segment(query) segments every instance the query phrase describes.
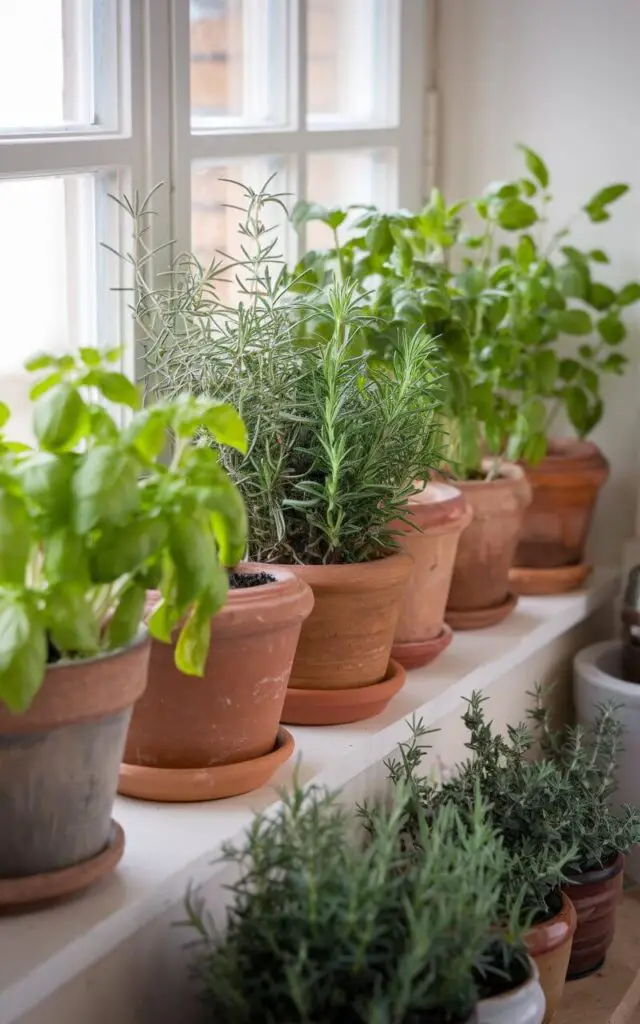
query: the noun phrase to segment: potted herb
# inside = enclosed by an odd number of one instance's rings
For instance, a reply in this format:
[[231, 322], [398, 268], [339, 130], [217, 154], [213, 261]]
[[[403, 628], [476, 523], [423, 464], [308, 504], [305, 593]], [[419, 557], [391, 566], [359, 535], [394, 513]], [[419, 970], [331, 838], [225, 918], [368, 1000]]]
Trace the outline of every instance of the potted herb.
[[617, 790], [616, 775], [624, 731], [614, 704], [600, 705], [590, 728], [579, 725], [559, 730], [552, 729], [548, 708], [543, 705], [540, 687], [535, 692], [536, 703], [530, 714], [537, 727], [536, 735], [544, 757], [559, 768], [572, 788], [574, 821], [582, 823], [579, 849], [566, 870], [568, 881], [565, 889], [576, 909], [578, 920], [567, 977], [576, 978], [593, 973], [601, 967], [614, 936], [617, 906], [622, 891], [624, 854], [640, 842], [640, 808], [626, 805], [617, 813], [610, 808], [610, 802]]
[[[10, 443], [9, 408], [1, 406], [0, 469], [0, 742], [4, 753], [0, 784], [0, 904], [9, 905], [37, 902], [84, 888], [112, 869], [123, 854], [123, 832], [110, 818], [131, 709], [146, 686], [150, 643], [143, 625], [146, 587], [160, 585], [164, 597], [148, 624], [156, 637], [184, 618], [174, 656], [182, 673], [201, 674], [210, 641], [204, 623], [224, 602], [227, 588], [225, 564], [235, 564], [246, 544], [241, 500], [223, 469], [209, 485], [201, 479], [209, 454], [193, 444], [194, 435], [204, 427], [222, 443], [246, 447], [243, 423], [230, 406], [186, 396], [151, 410], [139, 410], [138, 389], [113, 366], [119, 354], [83, 347], [77, 356], [38, 356], [27, 367], [40, 376], [32, 388], [34, 449]], [[169, 466], [158, 459], [170, 432], [177, 440]], [[119, 424], [120, 406], [134, 410], [124, 427]], [[105, 407], [104, 399], [117, 408], [113, 416]]]
[[[569, 898], [561, 891], [568, 869], [578, 852], [584, 821], [572, 814], [572, 783], [551, 761], [532, 762], [529, 757], [535, 739], [525, 726], [509, 727], [507, 739], [495, 734], [490, 723], [486, 723], [481, 695], [473, 693], [463, 718], [472, 756], [438, 785], [418, 775], [426, 749], [420, 742], [426, 731], [417, 723], [412, 741], [401, 749], [401, 757], [389, 763], [391, 779], [402, 786], [408, 778], [421, 807], [428, 815], [451, 801], [465, 814], [474, 806], [478, 792], [487, 805], [489, 821], [501, 837], [507, 854], [500, 881], [499, 919], [512, 924], [516, 935], [523, 930], [526, 950], [537, 965], [546, 1002], [545, 1022], [550, 1021], [562, 996], [576, 923], [576, 912]], [[492, 974], [504, 978], [505, 974], [519, 984], [518, 965], [522, 958], [517, 942], [511, 949], [502, 942], [495, 947]]]
[[[378, 317], [368, 328], [362, 344], [378, 358], [391, 358], [400, 332], [427, 326], [437, 339], [439, 364], [442, 370], [441, 439], [450, 475], [474, 515], [458, 542], [455, 563], [446, 579], [447, 621], [454, 629], [475, 628], [496, 624], [514, 609], [516, 599], [508, 580], [525, 507], [530, 498], [530, 488], [515, 461], [531, 444], [544, 412], [542, 403], [511, 395], [514, 384], [513, 355], [503, 343], [498, 358], [488, 361], [490, 342], [505, 314], [506, 299], [497, 286], [483, 285], [470, 264], [455, 270], [451, 250], [462, 235], [461, 203], [448, 208], [437, 189], [420, 212], [385, 214], [369, 209], [359, 220], [350, 239], [323, 254], [312, 253], [296, 268], [298, 288], [310, 288], [317, 282], [325, 286], [343, 266], [356, 276], [364, 309]], [[299, 204], [294, 213], [297, 220], [334, 219], [339, 212]], [[426, 565], [433, 554], [425, 544]]]
[[284, 796], [274, 814], [256, 816], [242, 847], [226, 849], [225, 859], [238, 868], [239, 877], [228, 888], [230, 899], [224, 930], [216, 926], [196, 899], [188, 900], [189, 922], [199, 933], [201, 944], [195, 967], [203, 1002], [210, 1017], [241, 1024], [336, 1021], [342, 1024], [458, 1024], [473, 1020], [477, 993], [475, 971], [482, 958], [494, 916], [502, 851], [478, 803], [468, 823], [452, 806], [442, 808], [429, 825], [422, 819], [420, 837], [424, 852], [419, 861], [403, 852], [401, 840], [409, 792], [397, 790], [390, 809], [376, 808], [374, 831], [369, 839], [354, 837], [352, 814], [338, 803], [337, 796], [314, 788], [305, 792], [297, 788]]
[[[406, 502], [437, 461], [434, 423], [439, 387], [432, 361], [432, 344], [422, 331], [399, 338], [392, 366], [368, 367], [357, 342], [369, 319], [362, 314], [355, 282], [336, 282], [326, 297], [313, 294], [295, 299], [264, 223], [278, 197], [246, 189], [246, 213], [241, 224], [245, 258], [204, 268], [191, 257], [182, 257], [159, 291], [148, 291], [141, 263], [132, 255], [139, 285], [135, 314], [148, 339], [146, 357], [157, 393], [168, 397], [184, 389], [237, 403], [249, 431], [248, 454], [236, 457], [223, 449], [220, 456], [243, 496], [248, 511], [251, 558], [268, 570], [282, 564], [313, 588], [315, 607], [303, 626], [283, 715], [284, 723], [331, 724], [365, 718], [380, 711], [405, 680], [403, 669], [388, 658], [412, 562], [396, 549], [394, 521], [403, 516]], [[237, 279], [241, 301], [230, 305], [220, 296], [220, 282], [233, 274]], [[131, 210], [138, 238], [144, 231], [147, 210]], [[317, 324], [302, 344], [297, 327], [301, 319]]]

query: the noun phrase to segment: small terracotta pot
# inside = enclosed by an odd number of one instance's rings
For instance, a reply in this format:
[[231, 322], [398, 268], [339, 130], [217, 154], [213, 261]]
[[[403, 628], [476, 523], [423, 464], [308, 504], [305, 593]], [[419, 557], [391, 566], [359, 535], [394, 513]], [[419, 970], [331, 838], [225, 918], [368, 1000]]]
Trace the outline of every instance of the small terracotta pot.
[[566, 886], [565, 890], [575, 907], [577, 915], [577, 925], [566, 979], [572, 980], [596, 972], [602, 965], [614, 936], [618, 903], [622, 894], [624, 858], [619, 853], [610, 863], [602, 868], [580, 873], [571, 877], [572, 884]]
[[302, 629], [289, 685], [298, 689], [343, 689], [367, 686], [382, 681], [387, 671], [393, 638], [412, 564], [411, 558], [405, 554], [395, 554], [366, 563], [301, 566], [293, 565], [288, 568], [311, 587], [315, 600], [313, 610]]
[[[185, 677], [174, 665], [174, 646], [152, 641], [148, 688], [132, 719], [125, 750], [120, 789], [128, 795], [177, 801], [233, 795], [221, 789], [222, 779], [229, 780], [230, 774], [219, 769], [242, 762], [252, 762], [255, 778], [245, 772], [232, 774], [244, 787], [234, 792], [246, 792], [265, 782], [265, 764], [270, 766], [269, 776], [277, 768], [278, 756], [274, 757], [283, 702], [302, 622], [311, 610], [314, 598], [308, 586], [288, 570], [270, 565], [268, 571], [277, 581], [257, 586], [230, 590], [226, 604], [211, 620], [211, 646], [203, 677]], [[262, 572], [265, 567], [244, 563], [236, 571], [244, 573]], [[291, 748], [281, 742], [279, 749], [291, 752]]]
[[406, 672], [401, 664], [391, 659], [384, 679], [378, 683], [371, 684], [365, 687], [354, 687], [340, 690], [330, 689], [325, 690], [288, 687], [281, 720], [291, 725], [331, 725], [346, 724], [370, 718], [382, 712], [396, 693], [401, 689], [406, 680]]
[[500, 476], [492, 480], [462, 481], [456, 483], [473, 513], [471, 523], [460, 537], [446, 613], [447, 622], [455, 629], [483, 628], [501, 620], [516, 605], [507, 583], [525, 508], [530, 500], [530, 488], [522, 469], [514, 464], [502, 463]]
[[460, 534], [468, 525], [472, 514], [459, 489], [440, 482], [432, 482], [410, 499], [407, 506], [407, 523], [399, 520], [392, 525], [400, 534], [398, 541], [402, 550], [412, 557], [413, 564], [394, 638], [392, 656], [408, 668], [428, 664], [450, 642], [451, 634], [444, 627], [444, 616]]
[[549, 441], [547, 455], [535, 466], [526, 466], [526, 474], [532, 488], [532, 501], [525, 515], [514, 564], [535, 569], [546, 569], [578, 564], [583, 561], [585, 545], [599, 490], [607, 478], [609, 469], [607, 461], [597, 446], [589, 441], [555, 437]]
[[538, 968], [541, 986], [546, 1000], [546, 1009], [543, 1024], [549, 1024], [562, 998], [577, 920], [576, 911], [570, 899], [563, 892], [561, 910], [557, 915], [532, 927], [525, 937], [525, 943], [529, 954]]
[[531, 975], [527, 981], [517, 987], [505, 992], [498, 996], [480, 1000], [477, 1006], [477, 1018], [478, 1024], [542, 1024], [545, 1012], [545, 999], [539, 980], [539, 975], [537, 967], [534, 962], [530, 961]]
[[25, 714], [14, 715], [0, 702], [0, 881], [0, 906], [33, 904], [82, 890], [113, 869], [122, 855], [124, 844], [122, 831], [111, 819], [119, 767], [133, 705], [146, 687], [150, 644], [145, 632], [129, 647], [80, 661], [62, 661], [48, 667], [42, 687]]

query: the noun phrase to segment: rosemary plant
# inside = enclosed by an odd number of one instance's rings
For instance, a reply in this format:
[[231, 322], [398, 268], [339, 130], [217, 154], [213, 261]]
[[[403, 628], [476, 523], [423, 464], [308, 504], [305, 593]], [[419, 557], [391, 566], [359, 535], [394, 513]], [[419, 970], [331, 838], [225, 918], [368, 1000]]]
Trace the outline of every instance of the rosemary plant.
[[[394, 545], [391, 523], [399, 517], [416, 480], [426, 480], [437, 459], [434, 419], [440, 392], [429, 337], [423, 330], [400, 335], [391, 365], [370, 367], [357, 341], [366, 324], [359, 289], [354, 281], [334, 281], [327, 294], [317, 290], [296, 295], [266, 223], [271, 206], [283, 204], [280, 196], [268, 193], [268, 185], [257, 192], [245, 187], [241, 221], [242, 259], [221, 258], [204, 267], [194, 256], [180, 256], [154, 289], [147, 284], [148, 272], [158, 253], [146, 244], [151, 215], [149, 200], [118, 200], [134, 222], [134, 244], [131, 252], [118, 254], [134, 267], [136, 286], [134, 314], [146, 337], [145, 355], [151, 388], [158, 398], [171, 398], [184, 391], [235, 403], [248, 428], [249, 446], [246, 456], [221, 451], [222, 460], [243, 495], [248, 512], [251, 557], [261, 561], [312, 563], [360, 562], [380, 557]], [[223, 284], [233, 277], [240, 299], [236, 305], [223, 300]], [[307, 325], [303, 344], [299, 324]]]
[[441, 808], [428, 825], [425, 816], [417, 817], [415, 837], [423, 852], [419, 859], [407, 855], [401, 842], [410, 790], [399, 786], [391, 808], [373, 811], [375, 827], [368, 841], [354, 841], [352, 816], [338, 802], [336, 794], [314, 789], [287, 794], [275, 814], [256, 816], [242, 848], [228, 848], [224, 857], [239, 868], [239, 879], [229, 887], [232, 899], [224, 932], [214, 925], [197, 899], [188, 898], [188, 922], [198, 931], [201, 941], [195, 969], [210, 1018], [232, 1024], [456, 1024], [471, 1015], [477, 996], [474, 972], [482, 964], [490, 927], [497, 913], [497, 883], [502, 869], [503, 851], [477, 800], [467, 823], [453, 805]]
[[640, 808], [624, 805], [616, 812], [610, 807], [610, 801], [617, 789], [615, 774], [623, 740], [623, 727], [616, 715], [615, 705], [609, 704], [600, 707], [592, 727], [588, 729], [580, 725], [558, 730], [552, 728], [548, 708], [543, 705], [543, 690], [537, 686], [534, 695], [535, 705], [529, 714], [537, 729], [537, 737], [544, 757], [559, 769], [568, 782], [572, 793], [572, 816], [567, 826], [575, 832], [578, 850], [569, 868], [572, 875], [605, 865], [640, 842]]

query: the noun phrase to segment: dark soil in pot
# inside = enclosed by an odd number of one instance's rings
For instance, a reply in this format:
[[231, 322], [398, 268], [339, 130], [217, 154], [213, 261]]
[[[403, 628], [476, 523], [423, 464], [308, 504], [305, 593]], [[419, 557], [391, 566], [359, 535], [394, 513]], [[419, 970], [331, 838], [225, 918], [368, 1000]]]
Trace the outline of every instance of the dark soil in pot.
[[276, 582], [276, 577], [266, 572], [254, 572], [248, 573], [234, 572], [229, 575], [229, 585], [232, 590], [244, 589], [248, 589]]

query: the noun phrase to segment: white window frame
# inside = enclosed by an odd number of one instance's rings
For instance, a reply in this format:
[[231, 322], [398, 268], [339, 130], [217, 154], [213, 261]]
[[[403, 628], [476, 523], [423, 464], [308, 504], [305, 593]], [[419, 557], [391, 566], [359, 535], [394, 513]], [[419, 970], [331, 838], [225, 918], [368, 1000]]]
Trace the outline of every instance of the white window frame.
[[[307, 161], [311, 153], [392, 148], [397, 154], [397, 196], [399, 205], [416, 206], [423, 198], [423, 154], [428, 17], [431, 0], [398, 0], [400, 60], [395, 70], [397, 117], [392, 126], [338, 127], [306, 126], [306, 0], [287, 0], [290, 76], [287, 93], [288, 126], [269, 129], [248, 129], [227, 125], [212, 131], [191, 131], [189, 0], [104, 0], [109, 15], [93, 31], [101, 36], [99, 47], [85, 18], [74, 16], [91, 0], [63, 0], [65, 25], [71, 27], [66, 44], [71, 50], [88, 40], [104, 62], [95, 65], [91, 87], [99, 124], [82, 126], [72, 123], [48, 130], [0, 131], [0, 179], [61, 175], [82, 172], [112, 172], [116, 177], [118, 191], [138, 190], [142, 195], [158, 182], [167, 183], [154, 197], [153, 243], [175, 240], [174, 252], [191, 248], [191, 174], [193, 161], [223, 162], [236, 158], [282, 156], [294, 163], [296, 195], [306, 197]], [[88, 235], [85, 223], [69, 239], [70, 251], [87, 258], [88, 243], [95, 253], [93, 269], [100, 279], [100, 295], [109, 287], [123, 287], [122, 267], [97, 244], [104, 239], [125, 248], [129, 229], [113, 204], [103, 203]], [[98, 321], [101, 343], [129, 345], [128, 367], [134, 369], [137, 357], [125, 298], [116, 316], [107, 316], [99, 305], [92, 313]], [[75, 331], [88, 309], [86, 298], [70, 284], [71, 329]], [[78, 192], [78, 210], [88, 202], [77, 182], [69, 179], [69, 188]], [[78, 107], [76, 96], [64, 95], [67, 114]], [[117, 76], [118, 89], [106, 87]], [[84, 344], [87, 339], [73, 337], [73, 343]], [[296, 239], [297, 248], [304, 246], [304, 237]], [[172, 258], [167, 249], [163, 266]]]

